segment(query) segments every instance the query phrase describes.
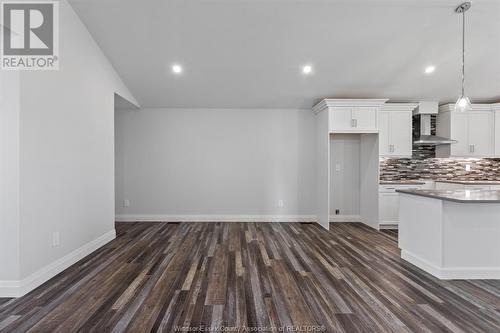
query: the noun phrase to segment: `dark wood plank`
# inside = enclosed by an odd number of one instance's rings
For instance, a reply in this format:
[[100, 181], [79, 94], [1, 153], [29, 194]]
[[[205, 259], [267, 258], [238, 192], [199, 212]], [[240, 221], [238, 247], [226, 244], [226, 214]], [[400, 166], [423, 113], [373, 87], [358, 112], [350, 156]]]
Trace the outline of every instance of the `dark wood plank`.
[[466, 281], [440, 281], [401, 259], [397, 245], [397, 231], [379, 232], [357, 223], [334, 223], [329, 232], [314, 224], [290, 223], [116, 223], [118, 238], [77, 263], [29, 294], [18, 299], [0, 299], [0, 332], [174, 332], [180, 328], [208, 327], [215, 333], [219, 327], [239, 327], [303, 329], [310, 328], [333, 332], [500, 332], [500, 281], [488, 280]]

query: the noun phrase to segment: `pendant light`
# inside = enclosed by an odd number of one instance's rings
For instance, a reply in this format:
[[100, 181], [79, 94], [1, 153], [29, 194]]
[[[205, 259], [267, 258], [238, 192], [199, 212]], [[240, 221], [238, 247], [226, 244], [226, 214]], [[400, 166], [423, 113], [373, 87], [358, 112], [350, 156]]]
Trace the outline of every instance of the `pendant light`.
[[462, 112], [467, 111], [471, 109], [471, 103], [469, 98], [465, 94], [465, 12], [471, 8], [471, 2], [464, 2], [456, 8], [455, 12], [462, 15], [462, 73], [461, 90], [461, 94], [455, 105], [455, 110]]

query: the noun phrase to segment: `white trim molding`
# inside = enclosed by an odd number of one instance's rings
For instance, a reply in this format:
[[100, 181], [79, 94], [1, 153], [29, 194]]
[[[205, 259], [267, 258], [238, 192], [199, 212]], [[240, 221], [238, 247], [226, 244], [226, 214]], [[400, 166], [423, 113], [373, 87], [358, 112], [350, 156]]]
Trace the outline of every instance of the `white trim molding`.
[[116, 215], [115, 221], [120, 222], [316, 222], [317, 219], [315, 215], [175, 215], [153, 214], [125, 214], [123, 215]]
[[116, 231], [113, 229], [70, 253], [35, 272], [24, 279], [15, 281], [0, 281], [0, 297], [19, 297], [23, 296], [49, 280], [53, 277], [85, 257], [98, 249], [116, 238]]
[[[495, 104], [472, 104], [471, 106], [471, 110], [474, 111], [490, 111], [494, 110], [494, 108]], [[455, 110], [455, 104], [450, 103], [448, 104], [440, 105], [439, 108], [439, 112], [454, 112]]]
[[433, 275], [442, 280], [467, 279], [500, 279], [500, 268], [492, 267], [438, 267], [426, 260], [407, 251], [403, 250], [401, 252], [401, 258], [410, 263]]
[[386, 103], [389, 99], [324, 99], [318, 103], [314, 106], [312, 110], [316, 114], [326, 109], [329, 109], [337, 107], [375, 107], [379, 108]]
[[419, 104], [417, 103], [386, 103], [382, 105], [380, 110], [383, 111], [405, 111], [410, 112], [408, 111], [413, 111], [417, 108]]
[[361, 220], [361, 216], [359, 215], [330, 215], [330, 222], [362, 222]]

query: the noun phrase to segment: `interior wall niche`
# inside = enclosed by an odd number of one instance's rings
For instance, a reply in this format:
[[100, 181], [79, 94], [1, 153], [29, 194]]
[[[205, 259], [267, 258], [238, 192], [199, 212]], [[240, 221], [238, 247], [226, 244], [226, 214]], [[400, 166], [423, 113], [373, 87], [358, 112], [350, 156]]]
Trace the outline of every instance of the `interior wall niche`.
[[378, 179], [379, 147], [378, 134], [330, 134], [330, 222], [362, 222], [375, 228], [378, 226]]
[[330, 199], [330, 215], [338, 215], [351, 216], [360, 214], [360, 194], [359, 190], [360, 186], [360, 135], [352, 134], [337, 134], [330, 137], [331, 163], [331, 188], [335, 189], [332, 193]]

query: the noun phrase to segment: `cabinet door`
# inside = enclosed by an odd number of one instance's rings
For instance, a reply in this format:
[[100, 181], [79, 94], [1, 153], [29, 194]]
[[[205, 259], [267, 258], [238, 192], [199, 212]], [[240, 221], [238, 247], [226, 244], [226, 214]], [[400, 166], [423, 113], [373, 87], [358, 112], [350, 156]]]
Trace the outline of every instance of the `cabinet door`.
[[453, 183], [439, 182], [439, 181], [435, 183], [435, 188], [438, 190], [460, 190], [464, 189], [464, 185], [460, 184]]
[[399, 194], [394, 192], [395, 193], [379, 193], [379, 224], [398, 224], [399, 220]]
[[464, 188], [466, 190], [476, 191], [485, 190], [490, 190], [490, 186], [488, 185], [465, 185]]
[[392, 146], [392, 150], [391, 154], [395, 156], [406, 156], [411, 157], [412, 153], [412, 112], [392, 112], [390, 118], [390, 143]]
[[357, 107], [352, 109], [352, 117], [355, 123], [355, 128], [361, 130], [378, 130], [377, 121], [377, 108], [365, 107]]
[[382, 111], [379, 114], [379, 156], [390, 156], [390, 143], [389, 139], [390, 135], [390, 112]]
[[451, 138], [458, 141], [456, 143], [451, 145], [451, 156], [456, 156], [461, 157], [470, 155], [470, 149], [468, 139], [468, 117], [467, 112], [451, 112]]
[[336, 108], [330, 111], [330, 131], [341, 130], [351, 130], [355, 129], [353, 125], [352, 119], [352, 108]]
[[487, 157], [492, 156], [492, 143], [493, 139], [492, 132], [492, 128], [493, 124], [492, 119], [492, 113], [490, 112], [470, 111], [472, 112], [468, 112], [468, 130], [469, 156], [482, 157]]

